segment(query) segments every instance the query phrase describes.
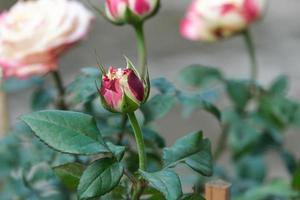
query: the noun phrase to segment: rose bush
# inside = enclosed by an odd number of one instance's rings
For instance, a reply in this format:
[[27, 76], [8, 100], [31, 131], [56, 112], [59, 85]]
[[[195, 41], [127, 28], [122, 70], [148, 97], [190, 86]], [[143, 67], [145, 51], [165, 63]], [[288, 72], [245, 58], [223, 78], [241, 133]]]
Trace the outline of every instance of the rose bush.
[[12, 77], [25, 78], [34, 75], [43, 75], [51, 71], [55, 71], [57, 68], [59, 56], [78, 41], [84, 38], [89, 30], [93, 17], [92, 13], [77, 1], [67, 0], [41, 0], [37, 1], [20, 1], [16, 4], [8, 11], [1, 13], [0, 22], [0, 65], [3, 69], [4, 77]]

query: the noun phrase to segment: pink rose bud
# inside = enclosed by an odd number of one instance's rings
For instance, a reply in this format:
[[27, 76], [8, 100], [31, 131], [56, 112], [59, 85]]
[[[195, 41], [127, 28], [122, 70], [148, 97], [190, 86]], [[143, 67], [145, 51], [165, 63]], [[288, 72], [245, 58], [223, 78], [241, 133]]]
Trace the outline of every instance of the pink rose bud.
[[19, 1], [8, 11], [0, 14], [0, 65], [6, 78], [9, 77], [26, 78], [33, 75], [43, 75], [51, 71], [57, 70], [58, 57], [74, 44], [85, 37], [90, 28], [93, 17], [92, 13], [83, 6], [80, 2], [73, 0], [39, 0], [37, 1]]
[[252, 23], [261, 17], [265, 7], [265, 0], [194, 0], [190, 6], [184, 18], [181, 23], [180, 30], [182, 36], [189, 40], [193, 40], [214, 41], [223, 38], [231, 36], [244, 30]]
[[116, 112], [125, 113], [132, 112], [139, 108], [141, 104], [145, 102], [148, 97], [149, 93], [149, 85], [148, 81], [141, 78], [129, 60], [127, 66], [127, 67], [123, 69], [110, 67], [107, 73], [102, 76], [101, 88], [99, 90], [103, 106], [108, 110], [112, 112]]
[[155, 14], [159, 7], [160, 0], [106, 0], [105, 12], [108, 19], [113, 22], [119, 24], [130, 23], [134, 23], [142, 21], [150, 17]]

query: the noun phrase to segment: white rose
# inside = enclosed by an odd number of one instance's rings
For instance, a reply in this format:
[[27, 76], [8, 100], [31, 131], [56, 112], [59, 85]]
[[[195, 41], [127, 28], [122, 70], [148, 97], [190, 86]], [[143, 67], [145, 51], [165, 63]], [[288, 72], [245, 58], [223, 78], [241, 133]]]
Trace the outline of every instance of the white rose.
[[27, 77], [33, 75], [41, 75], [57, 69], [57, 61], [59, 56], [67, 49], [76, 42], [83, 38], [88, 32], [93, 17], [92, 13], [77, 1], [71, 0], [40, 0], [36, 1], [18, 1], [9, 11], [5, 12], [0, 15], [0, 63], [5, 77], [15, 76], [21, 78]]

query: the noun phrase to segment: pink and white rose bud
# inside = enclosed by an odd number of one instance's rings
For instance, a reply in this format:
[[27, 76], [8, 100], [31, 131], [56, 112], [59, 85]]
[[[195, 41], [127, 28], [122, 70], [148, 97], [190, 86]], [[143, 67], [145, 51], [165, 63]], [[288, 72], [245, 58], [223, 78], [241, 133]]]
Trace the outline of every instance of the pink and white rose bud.
[[252, 23], [261, 17], [265, 7], [265, 0], [194, 0], [190, 6], [184, 18], [181, 23], [180, 30], [183, 37], [190, 40], [213, 41], [223, 38], [231, 36], [244, 30]]
[[0, 65], [6, 78], [11, 77], [25, 78], [34, 75], [43, 75], [51, 71], [57, 70], [57, 64], [59, 56], [78, 41], [85, 37], [90, 27], [93, 17], [92, 13], [88, 10], [80, 3], [74, 0], [43, 0], [31, 1], [19, 1], [8, 11], [0, 14]]
[[141, 104], [145, 102], [148, 96], [148, 92], [149, 90], [147, 82], [140, 78], [138, 73], [132, 68], [127, 67], [123, 69], [110, 67], [107, 73], [102, 76], [101, 88], [99, 90], [103, 106], [108, 110], [112, 112], [116, 112], [125, 113], [132, 112], [139, 108]]
[[105, 12], [108, 19], [115, 23], [121, 24], [128, 23], [134, 23], [142, 21], [150, 17], [154, 14], [155, 14], [158, 9], [160, 1], [161, 0], [106, 0], [105, 8]]

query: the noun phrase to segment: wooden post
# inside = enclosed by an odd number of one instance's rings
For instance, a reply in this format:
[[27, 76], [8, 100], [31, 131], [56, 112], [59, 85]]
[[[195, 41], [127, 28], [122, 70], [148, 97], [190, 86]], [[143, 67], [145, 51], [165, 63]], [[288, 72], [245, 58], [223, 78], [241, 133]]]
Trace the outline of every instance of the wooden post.
[[213, 180], [215, 181], [211, 181], [207, 183], [206, 182], [205, 189], [205, 194], [206, 200], [230, 200], [230, 190], [231, 184], [221, 180]]
[[6, 93], [1, 89], [2, 85], [2, 72], [0, 67], [0, 138], [3, 137], [8, 131], [9, 127], [8, 123], [9, 124], [8, 116], [7, 99]]

